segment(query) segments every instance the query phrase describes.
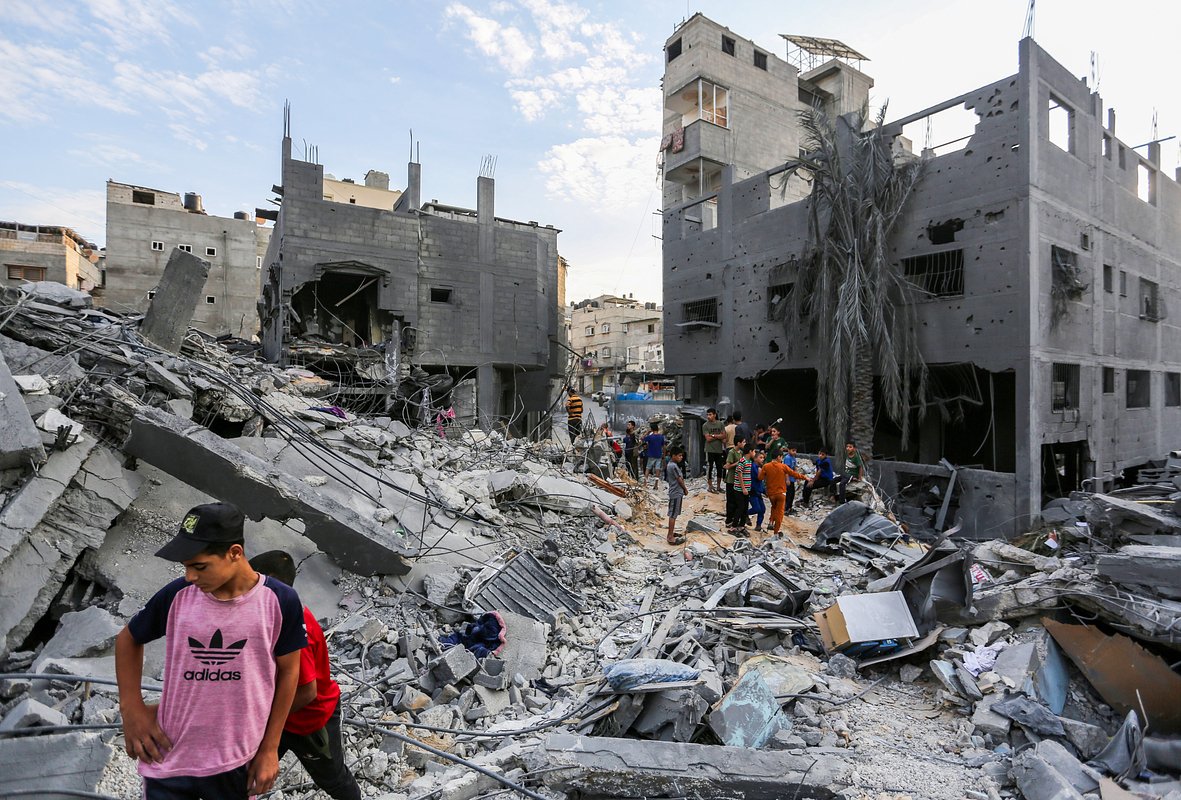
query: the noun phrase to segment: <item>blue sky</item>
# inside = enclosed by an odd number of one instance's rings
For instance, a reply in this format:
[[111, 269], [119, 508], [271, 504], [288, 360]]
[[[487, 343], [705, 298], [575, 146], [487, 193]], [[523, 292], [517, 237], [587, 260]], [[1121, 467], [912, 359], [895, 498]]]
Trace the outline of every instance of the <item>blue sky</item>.
[[[698, 10], [782, 57], [784, 32], [839, 38], [870, 57], [863, 69], [875, 78], [874, 102], [889, 101], [893, 118], [1014, 73], [1026, 0], [766, 2], [542, 2], [538, 0], [467, 0], [463, 2], [312, 2], [308, 0], [238, 0], [180, 3], [169, 0], [0, 0], [0, 219], [71, 226], [102, 244], [106, 178], [203, 196], [207, 211], [222, 215], [263, 205], [278, 177], [282, 101], [291, 100], [295, 151], [314, 143], [327, 172], [360, 180], [369, 168], [389, 172], [393, 187], [404, 184], [411, 128], [420, 145], [424, 198], [473, 208], [481, 157], [496, 155], [497, 215], [560, 227], [559, 249], [570, 262], [569, 299], [610, 292], [660, 299], [660, 262], [657, 216], [660, 194], [656, 170], [663, 43], [679, 22]], [[1177, 63], [1169, 43], [1181, 21], [1181, 4], [1171, 1], [1040, 0], [1034, 33], [1040, 44], [1078, 76], [1090, 75], [1092, 50], [1099, 53], [1100, 93], [1118, 111], [1118, 136], [1133, 145], [1149, 140], [1154, 107], [1161, 137], [1180, 131], [1181, 105], [1175, 86]], [[1177, 140], [1163, 144], [1164, 167], [1171, 176], [1179, 151]]]

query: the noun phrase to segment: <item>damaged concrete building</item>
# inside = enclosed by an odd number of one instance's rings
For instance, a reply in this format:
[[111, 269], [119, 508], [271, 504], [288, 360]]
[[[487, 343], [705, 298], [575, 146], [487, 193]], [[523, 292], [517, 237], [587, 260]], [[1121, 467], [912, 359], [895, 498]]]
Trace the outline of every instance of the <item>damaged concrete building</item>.
[[0, 279], [5, 285], [18, 286], [24, 282], [55, 281], [71, 288], [92, 291], [101, 286], [102, 278], [98, 265], [99, 255], [96, 247], [71, 228], [58, 226], [33, 225], [16, 222], [0, 222], [0, 261], [4, 269]]
[[[340, 382], [342, 394], [363, 403], [365, 396], [383, 394], [391, 372], [408, 364], [454, 388], [445, 402], [434, 396], [430, 404], [453, 408], [458, 416], [486, 427], [502, 421], [523, 427], [549, 407], [551, 380], [560, 375], [566, 358], [558, 343], [563, 337], [556, 228], [532, 222], [519, 222], [494, 216], [494, 179], [486, 174], [478, 177], [476, 210], [420, 201], [420, 163], [409, 163], [406, 190], [395, 193], [368, 184], [385, 175], [371, 171], [365, 185], [374, 190], [359, 199], [341, 190], [342, 182], [326, 178], [323, 165], [292, 157], [289, 129], [283, 139], [278, 211], [266, 211], [277, 223], [265, 260], [260, 309], [265, 357], [272, 362], [306, 368]], [[389, 206], [366, 205], [366, 200], [379, 188], [387, 191]]]
[[662, 310], [658, 303], [638, 301], [631, 295], [624, 297], [602, 295], [580, 301], [569, 309], [568, 333], [571, 348], [581, 354], [575, 366], [574, 379], [576, 388], [585, 393], [620, 387], [619, 392], [635, 391], [648, 375], [658, 376], [663, 374], [663, 345]]
[[108, 180], [106, 205], [107, 285], [102, 301], [104, 306], [120, 312], [144, 312], [148, 308], [171, 252], [177, 248], [211, 263], [203, 294], [190, 324], [213, 336], [227, 334], [248, 339], [259, 331], [257, 303], [261, 265], [272, 231], [247, 211], [236, 212], [232, 218], [212, 215], [205, 212], [201, 195], [191, 192], [183, 194]]
[[[1101, 97], [1028, 38], [1020, 41], [1017, 73], [887, 124], [901, 158], [912, 158], [905, 136], [945, 111], [970, 117], [965, 137], [922, 148], [923, 172], [889, 245], [911, 286], [920, 347], [932, 377], [927, 409], [907, 444], [885, 414], [878, 414], [874, 464], [886, 492], [947, 473], [940, 460], [961, 466], [957, 495], [964, 535], [986, 537], [1023, 530], [1039, 513], [1046, 498], [1065, 495], [1092, 478], [1098, 487], [1176, 447], [1181, 414], [1181, 331], [1164, 313], [1181, 289], [1181, 191], [1161, 169], [1159, 143], [1136, 149], [1117, 139], [1114, 110], [1104, 111]], [[800, 177], [785, 182], [785, 163], [797, 155], [800, 135], [796, 112], [817, 102], [834, 115], [863, 105], [872, 81], [849, 62], [864, 58], [838, 41], [787, 37], [801, 55], [794, 64], [778, 59], [698, 14], [682, 25], [666, 43], [665, 133], [675, 139], [664, 159], [665, 194], [663, 240], [667, 372], [681, 376], [680, 394], [696, 403], [730, 402], [754, 420], [784, 417], [785, 436], [809, 450], [841, 443], [821, 441], [814, 404], [817, 371], [829, 368], [814, 346], [788, 350], [787, 341], [804, 333], [784, 330], [774, 306], [791, 291], [796, 263], [808, 250], [808, 201], [798, 202]], [[686, 86], [713, 100], [685, 111]], [[739, 113], [719, 115], [719, 93]], [[755, 144], [765, 140], [775, 145], [759, 153]]]

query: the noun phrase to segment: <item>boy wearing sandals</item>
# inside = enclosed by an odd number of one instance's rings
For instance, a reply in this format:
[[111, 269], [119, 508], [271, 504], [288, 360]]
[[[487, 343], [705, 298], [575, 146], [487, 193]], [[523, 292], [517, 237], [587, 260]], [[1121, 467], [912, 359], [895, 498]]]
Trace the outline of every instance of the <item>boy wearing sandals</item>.
[[668, 487], [668, 510], [669, 522], [667, 540], [668, 544], [673, 545], [684, 543], [685, 537], [675, 533], [676, 518], [680, 515], [683, 498], [688, 494], [687, 489], [680, 466], [684, 458], [684, 450], [678, 446], [672, 450], [668, 463], [665, 469], [665, 477]]

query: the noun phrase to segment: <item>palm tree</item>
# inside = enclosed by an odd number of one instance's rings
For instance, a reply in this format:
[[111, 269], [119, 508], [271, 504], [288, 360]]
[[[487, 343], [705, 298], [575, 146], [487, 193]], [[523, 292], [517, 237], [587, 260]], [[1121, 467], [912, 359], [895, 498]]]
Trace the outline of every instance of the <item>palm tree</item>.
[[[883, 130], [885, 106], [868, 126], [866, 109], [833, 119], [818, 107], [799, 112], [805, 154], [788, 165], [811, 174], [808, 246], [797, 268], [788, 302], [780, 303], [780, 316], [789, 332], [806, 323], [822, 360], [817, 379], [817, 405], [821, 432], [835, 448], [850, 438], [865, 455], [872, 454], [874, 426], [873, 390], [875, 370], [881, 377], [881, 392], [885, 411], [902, 430], [903, 439], [907, 441], [912, 393], [925, 394], [927, 371], [918, 349], [913, 305], [905, 301], [909, 294], [901, 266], [887, 255], [888, 240], [923, 169], [919, 159], [897, 160], [892, 148], [894, 137]], [[808, 347], [801, 337], [788, 336], [789, 347]]]

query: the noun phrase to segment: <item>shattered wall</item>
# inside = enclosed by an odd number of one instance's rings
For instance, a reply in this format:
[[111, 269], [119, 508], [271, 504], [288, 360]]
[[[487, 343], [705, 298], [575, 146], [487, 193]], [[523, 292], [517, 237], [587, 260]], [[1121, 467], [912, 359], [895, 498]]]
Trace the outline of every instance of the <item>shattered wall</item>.
[[283, 141], [282, 200], [274, 237], [265, 259], [262, 310], [266, 358], [290, 364], [292, 347], [302, 335], [365, 349], [384, 342], [398, 331], [404, 357], [429, 371], [448, 371], [454, 378], [477, 377], [482, 421], [548, 407], [548, 379], [560, 366], [549, 340], [562, 334], [557, 305], [558, 279], [557, 229], [494, 217], [494, 184], [490, 178], [479, 178], [476, 211], [432, 204], [411, 207], [418, 194], [418, 164], [410, 164], [411, 188], [393, 211], [323, 200], [323, 166], [292, 159], [288, 137]]
[[[945, 384], [914, 447], [905, 451], [890, 436], [880, 437], [886, 456], [935, 462], [952, 438], [972, 439], [978, 456], [966, 462], [1016, 474], [1010, 524], [1022, 526], [1042, 508], [1042, 443], [1082, 441], [1090, 455], [1082, 472], [1098, 473], [1142, 462], [1177, 446], [1166, 434], [1181, 422], [1181, 405], [1167, 405], [1169, 374], [1181, 372], [1181, 332], [1162, 312], [1181, 301], [1181, 202], [1177, 183], [1155, 170], [1150, 202], [1137, 197], [1136, 164], [1156, 164], [1131, 150], [1100, 124], [1102, 100], [1028, 39], [1021, 42], [1019, 73], [886, 125], [894, 132], [946, 109], [964, 106], [978, 117], [973, 133], [948, 152], [924, 151], [924, 173], [891, 239], [890, 253], [902, 263], [912, 287], [921, 349], [933, 373], [942, 368]], [[681, 392], [704, 404], [726, 395], [754, 421], [785, 416], [787, 426], [806, 431], [815, 428], [814, 393], [807, 373], [829, 367], [805, 331], [785, 331], [770, 308], [772, 295], [794, 279], [795, 264], [807, 246], [807, 201], [773, 209], [769, 199], [778, 173], [774, 170], [734, 183], [727, 172], [718, 193], [718, 228], [701, 232], [684, 222], [684, 211], [664, 210], [664, 284], [667, 371], [684, 376]], [[1049, 141], [1049, 116], [1055, 103], [1070, 108], [1070, 142], [1066, 151]], [[1152, 379], [1146, 408], [1129, 407], [1128, 371], [1146, 369]], [[1145, 314], [1140, 277], [1159, 285], [1160, 314]], [[1077, 264], [1081, 280], [1055, 288], [1056, 260]], [[716, 325], [693, 324], [694, 303], [716, 301]], [[1077, 364], [1080, 377], [1066, 390], [1053, 364]], [[1103, 392], [1103, 367], [1115, 372], [1114, 391]], [[1114, 291], [1104, 291], [1104, 263], [1114, 275]], [[1126, 271], [1127, 297], [1119, 296], [1119, 271]], [[697, 374], [703, 364], [716, 365], [716, 374]], [[790, 383], [774, 377], [785, 373], [797, 376]], [[789, 337], [804, 346], [789, 351]]]
[[106, 210], [107, 284], [101, 300], [107, 307], [120, 312], [145, 311], [171, 252], [184, 244], [193, 255], [210, 262], [211, 268], [191, 324], [201, 330], [214, 335], [229, 334], [248, 339], [259, 331], [257, 304], [260, 274], [260, 256], [265, 252], [272, 229], [257, 224], [254, 218], [242, 219], [215, 216], [186, 210], [178, 194], [108, 181]]

